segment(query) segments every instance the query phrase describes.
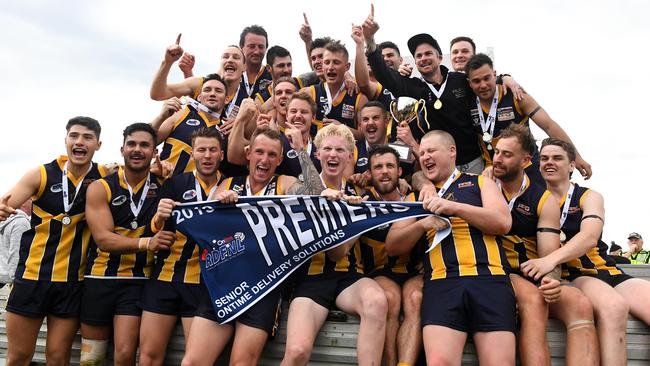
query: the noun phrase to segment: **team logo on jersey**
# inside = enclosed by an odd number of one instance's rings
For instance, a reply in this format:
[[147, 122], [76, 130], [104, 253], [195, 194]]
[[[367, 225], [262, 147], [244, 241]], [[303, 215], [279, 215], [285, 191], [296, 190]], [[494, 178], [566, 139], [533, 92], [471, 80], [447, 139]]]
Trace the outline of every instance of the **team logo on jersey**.
[[202, 123], [199, 120], [195, 119], [188, 119], [185, 123], [190, 126], [198, 126]]
[[572, 214], [581, 211], [581, 207], [577, 206], [570, 206], [568, 210], [568, 214]]
[[62, 183], [58, 183], [51, 186], [50, 191], [53, 193], [57, 193], [62, 191]]
[[245, 236], [242, 232], [238, 232], [233, 235], [220, 240], [212, 240], [210, 251], [206, 248], [202, 250], [201, 257], [202, 260], [205, 264], [205, 269], [210, 270], [223, 263], [241, 254], [245, 251], [245, 247], [243, 243]]
[[368, 161], [368, 158], [364, 157], [358, 159], [356, 165], [359, 166], [363, 166], [367, 165]]
[[459, 183], [458, 186], [459, 190], [460, 188], [473, 187], [474, 185], [475, 184], [471, 181], [467, 181], [465, 182]]
[[501, 121], [509, 120], [513, 120], [515, 117], [515, 115], [512, 107], [505, 107], [501, 108], [497, 108], [497, 119]]
[[236, 192], [240, 195], [242, 195], [243, 189], [244, 191], [244, 186], [238, 185], [233, 185], [230, 189]]
[[286, 155], [288, 156], [286, 157], [293, 159], [298, 157], [298, 153], [293, 149], [289, 150], [288, 150]]
[[517, 207], [516, 208], [517, 211], [526, 216], [530, 216], [532, 215], [531, 208], [528, 206], [522, 203], [518, 203]]
[[478, 109], [472, 109], [470, 112], [473, 121], [473, 125], [475, 126], [479, 126], [480, 124], [480, 122], [478, 114]]
[[259, 89], [262, 90], [268, 87], [272, 82], [271, 80], [265, 79], [261, 79], [259, 83]]
[[458, 99], [465, 98], [466, 94], [465, 89], [463, 88], [452, 89], [452, 94]]
[[192, 189], [185, 191], [182, 196], [183, 199], [186, 200], [190, 200], [194, 199], [197, 195], [197, 194], [196, 190]]
[[341, 118], [349, 119], [353, 119], [354, 117], [355, 108], [354, 105], [344, 104], [343, 103], [341, 115], [343, 117]]
[[114, 206], [119, 206], [123, 204], [127, 201], [127, 199], [126, 195], [119, 195], [112, 200], [111, 203]]

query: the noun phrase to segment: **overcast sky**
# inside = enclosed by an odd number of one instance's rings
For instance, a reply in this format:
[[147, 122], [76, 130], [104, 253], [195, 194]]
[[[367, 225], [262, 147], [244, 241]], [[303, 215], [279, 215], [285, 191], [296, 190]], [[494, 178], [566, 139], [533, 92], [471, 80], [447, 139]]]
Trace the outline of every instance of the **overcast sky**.
[[[0, 163], [3, 169], [0, 191], [7, 191], [26, 170], [64, 153], [65, 122], [73, 116], [87, 115], [98, 119], [102, 125], [103, 146], [96, 156], [98, 162], [118, 161], [122, 130], [128, 123], [152, 120], [162, 104], [149, 99], [149, 84], [163, 57], [165, 47], [173, 42], [178, 33], [184, 33], [180, 45], [197, 57], [196, 74], [216, 72], [220, 53], [227, 45], [237, 43], [242, 28], [251, 24], [262, 24], [268, 32], [270, 45], [282, 45], [292, 52], [295, 74], [309, 70], [304, 47], [297, 34], [305, 11], [316, 37], [326, 35], [342, 40], [353, 53], [354, 47], [350, 35], [350, 24], [364, 21], [369, 11], [369, 3], [356, 1], [282, 2], [277, 1], [234, 3], [197, 1], [58, 1], [3, 0], [0, 28], [3, 39], [0, 43], [0, 99], [4, 113], [3, 143], [0, 147]], [[375, 17], [381, 27], [376, 37], [378, 41], [393, 40], [407, 53], [406, 41], [412, 34], [430, 32], [447, 51], [450, 38], [460, 35], [472, 36], [480, 51], [494, 47], [496, 71], [511, 74], [549, 113], [570, 135], [585, 159], [593, 165], [594, 177], [585, 184], [604, 194], [607, 213], [604, 240], [626, 245], [627, 234], [634, 230], [650, 238], [650, 196], [647, 188], [650, 126], [647, 110], [650, 104], [646, 92], [650, 82], [648, 39], [650, 32], [647, 18], [650, 8], [647, 1], [444, 1], [375, 1]], [[175, 66], [169, 80], [176, 81], [183, 77]], [[546, 136], [539, 130], [533, 130], [539, 140]]]

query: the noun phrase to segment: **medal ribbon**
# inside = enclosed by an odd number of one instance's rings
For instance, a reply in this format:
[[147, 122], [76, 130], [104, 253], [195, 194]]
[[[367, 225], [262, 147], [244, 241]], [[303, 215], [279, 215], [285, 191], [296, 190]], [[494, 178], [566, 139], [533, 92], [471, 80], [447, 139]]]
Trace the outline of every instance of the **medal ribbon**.
[[241, 82], [238, 86], [237, 90], [228, 106], [226, 110], [225, 117], [227, 118], [231, 118], [231, 114], [236, 104], [236, 101], [240, 90], [241, 84]]
[[436, 90], [432, 83], [430, 83], [427, 81], [422, 77], [419, 78], [423, 81], [424, 81], [431, 91], [436, 97], [439, 100], [444, 92], [448, 78], [448, 74], [444, 81], [441, 85], [439, 90]]
[[[517, 194], [511, 198], [508, 202], [508, 206], [510, 211], [512, 211], [516, 199], [525, 191], [527, 183], [527, 175], [525, 174], [524, 173], [522, 183], [519, 190]], [[502, 185], [500, 180], [497, 180], [497, 185], [501, 190], [501, 185]]]
[[[346, 183], [346, 179], [342, 179], [340, 190], [341, 192], [345, 192]], [[324, 188], [329, 188], [327, 184], [325, 182], [322, 176], [322, 171], [319, 175], [320, 178]]]
[[142, 191], [142, 193], [137, 205], [133, 201], [133, 190], [131, 186], [128, 182], [125, 173], [123, 173], [124, 180], [127, 186], [129, 192], [130, 198], [130, 209], [134, 216], [134, 220], [137, 221], [138, 216], [144, 204], [150, 185], [150, 175], [148, 175]]
[[564, 203], [562, 209], [560, 221], [560, 228], [562, 228], [566, 220], [568, 215], [568, 211], [570, 204], [574, 191], [575, 186], [574, 185], [570, 183], [570, 187], [567, 193], [567, 195]]
[[68, 179], [67, 175], [68, 171], [68, 161], [66, 161], [62, 172], [62, 187], [63, 199], [64, 211], [66, 215], [70, 211], [79, 192], [82, 184], [85, 177], [92, 168], [93, 166], [92, 161], [88, 169], [84, 174], [79, 181], [79, 188], [75, 189], [75, 194], [71, 201], [69, 201], [69, 194]]
[[333, 99], [331, 93], [329, 87], [326, 82], [324, 89], [326, 90], [327, 104], [325, 112], [325, 117], [329, 114], [333, 107], [333, 101], [337, 99], [342, 91], [343, 91], [345, 87], [345, 83], [343, 82], [340, 87]]
[[483, 110], [478, 95], [476, 98], [476, 102], [478, 110], [479, 121], [484, 134], [489, 133], [490, 140], [484, 142], [488, 143], [491, 142], [494, 132], [496, 121], [497, 108], [499, 97], [499, 88], [498, 85], [494, 96], [492, 102], [488, 115], [487, 120], [485, 118], [483, 114]]
[[438, 191], [438, 196], [442, 198], [450, 186], [453, 181], [460, 175], [460, 171], [456, 168], [455, 168], [452, 174], [447, 179], [443, 185]]
[[193, 99], [193, 98], [186, 96], [181, 99], [182, 104], [186, 104], [191, 106], [198, 111], [201, 111], [215, 118], [220, 118], [221, 114], [212, 110], [198, 101]]
[[269, 185], [273, 179], [272, 177], [263, 188], [255, 194], [252, 191], [250, 183], [250, 179], [247, 175], [246, 182], [246, 196], [250, 196], [267, 195], [266, 189], [267, 190]]

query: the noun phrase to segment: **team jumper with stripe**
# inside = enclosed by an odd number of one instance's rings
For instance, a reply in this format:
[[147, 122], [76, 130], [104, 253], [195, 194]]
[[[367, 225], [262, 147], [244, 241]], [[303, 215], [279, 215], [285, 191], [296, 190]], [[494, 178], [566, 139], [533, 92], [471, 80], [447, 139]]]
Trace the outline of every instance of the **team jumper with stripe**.
[[[510, 268], [511, 273], [521, 274], [520, 265], [528, 260], [539, 258], [537, 247], [537, 230], [539, 218], [543, 207], [547, 199], [551, 193], [543, 187], [528, 179], [525, 190], [516, 198], [511, 212], [512, 222], [511, 230], [506, 235], [501, 237], [502, 244], [506, 254]], [[501, 190], [507, 202], [510, 200], [505, 191]]]
[[[199, 248], [195, 241], [176, 230], [176, 239], [168, 251], [159, 251], [156, 255], [151, 278], [161, 281], [191, 284], [197, 284], [201, 283], [199, 260]], [[206, 185], [200, 178], [196, 177], [194, 172], [179, 175], [165, 182], [162, 187], [159, 195], [159, 199], [168, 198], [180, 203], [199, 202], [201, 198], [207, 199], [211, 188]], [[175, 230], [174, 221], [171, 217], [165, 224], [165, 230]], [[198, 178], [201, 194], [196, 193], [196, 182]], [[219, 172], [216, 187], [224, 178]]]
[[[361, 248], [362, 258], [365, 273], [368, 274], [382, 269], [397, 274], [411, 274], [415, 275], [421, 273], [422, 267], [422, 255], [426, 247], [426, 242], [423, 240], [418, 241], [411, 252], [398, 256], [388, 256], [386, 252], [385, 245], [386, 237], [391, 226], [390, 224], [376, 228], [363, 234], [359, 239]], [[370, 201], [381, 201], [381, 198], [373, 187], [362, 195], [368, 195]], [[418, 198], [417, 192], [410, 192], [403, 197], [402, 201], [407, 202], [416, 202]]]
[[338, 97], [334, 97], [336, 93], [332, 93], [332, 98], [336, 98], [332, 102], [331, 110], [326, 115], [327, 102], [326, 83], [320, 83], [316, 85], [310, 86], [308, 90], [312, 99], [317, 104], [317, 109], [315, 119], [312, 123], [311, 134], [313, 138], [323, 126], [323, 119], [334, 119], [347, 126], [352, 128], [356, 128], [355, 117], [359, 102], [362, 94], [349, 95], [345, 88], [339, 93]]
[[[507, 259], [499, 238], [493, 235], [485, 234], [462, 218], [453, 216], [449, 218], [451, 222], [451, 233], [437, 246], [424, 256], [424, 280], [437, 280], [447, 278], [454, 278], [470, 276], [503, 276], [507, 274]], [[461, 173], [452, 183], [445, 193], [443, 198], [453, 201], [482, 207], [481, 190], [483, 177], [471, 174]], [[426, 235], [429, 243], [433, 240], [436, 230], [429, 230]]]
[[[614, 260], [606, 254], [608, 247], [602, 240], [602, 232], [601, 236], [596, 244], [585, 254], [576, 259], [567, 262], [562, 265], [562, 278], [567, 279], [572, 279], [584, 275], [594, 276], [601, 273], [613, 276], [624, 274], [616, 265]], [[583, 213], [582, 207], [584, 199], [589, 193], [590, 189], [585, 187], [581, 187], [574, 183], [575, 188], [569, 206], [567, 217], [561, 229], [565, 233], [567, 242], [580, 232], [580, 226], [582, 221]], [[566, 198], [566, 194], [560, 202], [560, 211], [566, 199]]]
[[[150, 234], [149, 225], [152, 216], [156, 213], [158, 201], [157, 197], [160, 185], [158, 178], [149, 172], [150, 186], [145, 200], [137, 218], [134, 217], [130, 207], [130, 196], [124, 176], [124, 172], [121, 167], [117, 172], [106, 177], [100, 181], [104, 188], [108, 205], [114, 222], [114, 232], [120, 235], [131, 238], [139, 238]], [[97, 247], [93, 239], [88, 251], [88, 264], [86, 268], [86, 277], [102, 279], [108, 278], [145, 279], [150, 277], [154, 256], [150, 251], [140, 251], [133, 253], [116, 253], [104, 252]], [[133, 186], [133, 199], [136, 204], [140, 199], [146, 179]], [[137, 229], [131, 229], [131, 223], [136, 219]]]
[[40, 166], [40, 183], [38, 191], [33, 198], [33, 202], [30, 229], [22, 235], [15, 278], [20, 279], [59, 282], [74, 282], [83, 280], [88, 248], [91, 237], [90, 230], [87, 226], [85, 216], [86, 191], [89, 184], [98, 179], [102, 178], [106, 173], [103, 167], [95, 163], [91, 163], [91, 168], [81, 181], [77, 179], [68, 171], [67, 177], [70, 201], [74, 198], [77, 189], [79, 191], [68, 214], [71, 221], [69, 225], [64, 225], [61, 220], [65, 217], [62, 188], [62, 172], [68, 156], [61, 156], [51, 162]]

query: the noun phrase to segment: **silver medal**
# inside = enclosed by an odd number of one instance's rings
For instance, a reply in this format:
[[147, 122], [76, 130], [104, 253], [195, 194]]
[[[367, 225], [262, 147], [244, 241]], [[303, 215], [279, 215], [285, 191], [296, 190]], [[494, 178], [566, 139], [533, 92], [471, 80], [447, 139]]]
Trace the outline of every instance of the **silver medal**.
[[492, 137], [490, 133], [485, 131], [482, 138], [485, 143], [490, 143], [492, 141]]
[[135, 221], [132, 221], [130, 225], [133, 230], [137, 229], [138, 228], [138, 224], [137, 221], [133, 220]]
[[62, 224], [65, 225], [69, 225], [71, 222], [71, 218], [69, 216], [65, 215], [61, 220]]
[[560, 240], [561, 244], [565, 244], [567, 239], [566, 234], [562, 231], [560, 231]]

